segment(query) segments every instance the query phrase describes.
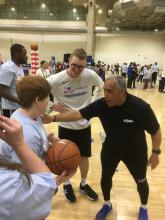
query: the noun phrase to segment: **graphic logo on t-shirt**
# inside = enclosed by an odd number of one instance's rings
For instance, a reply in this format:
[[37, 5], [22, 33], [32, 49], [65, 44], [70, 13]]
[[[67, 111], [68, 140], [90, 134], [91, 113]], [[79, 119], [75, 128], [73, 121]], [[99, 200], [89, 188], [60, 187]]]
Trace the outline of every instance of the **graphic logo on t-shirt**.
[[87, 94], [87, 90], [85, 86], [85, 89], [84, 87], [72, 88], [69, 86], [64, 88], [64, 93], [65, 97], [72, 97], [79, 96]]
[[123, 119], [123, 122], [126, 123], [132, 123], [135, 122], [131, 119]]

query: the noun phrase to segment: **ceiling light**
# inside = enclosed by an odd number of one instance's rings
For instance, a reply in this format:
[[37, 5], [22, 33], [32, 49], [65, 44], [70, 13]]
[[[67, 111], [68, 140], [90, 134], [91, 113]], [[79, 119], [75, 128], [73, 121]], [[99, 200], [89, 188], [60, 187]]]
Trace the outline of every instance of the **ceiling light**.
[[131, 2], [133, 0], [121, 0], [122, 3]]
[[99, 9], [98, 12], [100, 14], [102, 14], [103, 10], [102, 12], [102, 9]]
[[140, 1], [138, 0], [121, 0], [121, 3], [133, 2], [138, 3]]
[[13, 11], [14, 13], [15, 9], [14, 6], [13, 8], [12, 6], [11, 11]]
[[46, 7], [45, 3], [42, 3], [41, 7], [44, 8]]
[[105, 27], [100, 26], [95, 28], [98, 30], [107, 30], [107, 28]]
[[159, 31], [158, 28], [154, 28], [156, 29], [153, 31], [158, 32]]
[[72, 0], [68, 0], [68, 2], [72, 2]]
[[83, 5], [86, 9], [88, 5], [89, 4], [85, 3]]
[[77, 11], [76, 8], [73, 8], [73, 12], [75, 13]]
[[77, 17], [76, 20], [79, 20], [81, 18]]

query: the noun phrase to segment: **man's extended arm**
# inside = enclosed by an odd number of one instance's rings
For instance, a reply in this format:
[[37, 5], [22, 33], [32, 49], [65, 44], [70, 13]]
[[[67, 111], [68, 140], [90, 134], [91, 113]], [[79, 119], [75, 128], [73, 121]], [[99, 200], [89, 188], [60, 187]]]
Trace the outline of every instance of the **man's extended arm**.
[[82, 119], [83, 119], [83, 118], [80, 113], [79, 111], [69, 111], [67, 112], [54, 115], [43, 115], [42, 118], [43, 123], [48, 124], [46, 123], [57, 122], [65, 122], [76, 121]]

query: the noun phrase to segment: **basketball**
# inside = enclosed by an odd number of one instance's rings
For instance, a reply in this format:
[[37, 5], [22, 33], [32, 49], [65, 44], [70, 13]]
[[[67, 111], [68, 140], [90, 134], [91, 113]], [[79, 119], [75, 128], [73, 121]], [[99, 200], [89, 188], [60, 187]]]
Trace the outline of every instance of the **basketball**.
[[46, 164], [52, 172], [58, 175], [60, 175], [63, 171], [67, 171], [68, 174], [71, 170], [72, 171], [76, 170], [80, 162], [80, 158], [81, 158], [80, 152], [76, 144], [69, 140], [63, 139], [61, 139], [55, 143], [50, 147], [49, 148], [45, 155], [45, 160]]
[[38, 44], [36, 43], [32, 43], [31, 46], [31, 50], [37, 51], [38, 49]]

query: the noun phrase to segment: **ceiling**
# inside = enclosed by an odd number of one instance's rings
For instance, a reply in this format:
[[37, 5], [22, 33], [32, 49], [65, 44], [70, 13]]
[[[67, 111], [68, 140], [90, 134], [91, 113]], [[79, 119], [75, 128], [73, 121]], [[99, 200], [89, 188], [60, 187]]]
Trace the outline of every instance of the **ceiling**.
[[87, 10], [88, 9], [83, 6], [83, 4], [76, 5], [77, 12], [73, 12], [73, 8], [74, 8], [73, 2], [69, 2], [68, 0], [0, 0], [0, 12], [0, 18], [3, 19], [16, 19], [37, 20], [66, 20], [64, 21], [70, 20], [74, 20], [78, 17], [81, 21], [86, 19]]
[[[156, 29], [161, 31], [165, 29], [165, 0], [96, 0], [96, 26], [102, 26], [107, 28], [109, 32], [122, 31], [128, 31], [132, 30], [137, 31], [153, 31]], [[0, 0], [0, 19], [10, 19], [31, 20], [68, 21], [86, 21], [86, 16], [88, 12], [87, 5], [88, 0]], [[102, 12], [100, 15], [97, 11], [102, 8]], [[73, 12], [74, 7], [77, 11]], [[43, 4], [44, 2], [45, 6]]]
[[130, 30], [147, 31], [151, 31], [156, 29], [159, 30], [164, 30], [165, 28], [165, 0], [133, 0], [131, 1], [124, 2], [118, 1], [116, 1], [113, 6], [112, 14], [110, 13], [108, 18], [106, 24], [110, 31], [111, 30]]

